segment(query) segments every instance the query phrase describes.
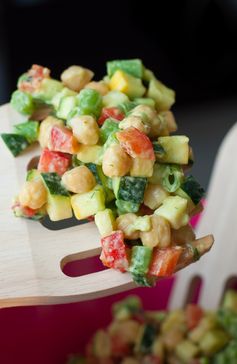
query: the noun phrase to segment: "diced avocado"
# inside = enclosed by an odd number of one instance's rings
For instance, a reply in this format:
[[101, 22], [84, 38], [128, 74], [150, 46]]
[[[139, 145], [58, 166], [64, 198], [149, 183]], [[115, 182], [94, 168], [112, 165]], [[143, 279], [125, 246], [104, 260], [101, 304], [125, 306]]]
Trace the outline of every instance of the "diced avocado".
[[57, 173], [41, 173], [42, 180], [47, 190], [47, 200], [46, 209], [48, 214], [51, 221], [57, 221], [70, 218], [72, 217], [72, 210], [70, 202], [70, 196], [68, 191], [63, 187], [61, 183], [61, 179]]
[[154, 324], [148, 323], [143, 328], [141, 333], [140, 334], [140, 339], [137, 344], [135, 348], [135, 351], [140, 354], [147, 354], [151, 353], [153, 344], [156, 337], [157, 331], [157, 329]]
[[105, 209], [105, 198], [104, 194], [103, 189], [100, 185], [97, 185], [94, 189], [89, 192], [82, 194], [76, 194], [71, 197], [71, 203], [75, 216], [78, 220], [80, 220], [92, 215], [95, 215], [97, 212], [102, 211]]
[[25, 122], [14, 125], [14, 129], [15, 133], [21, 135], [27, 139], [27, 140], [30, 144], [36, 141], [38, 137], [39, 131], [39, 122], [37, 121], [29, 121]]
[[44, 184], [47, 190], [50, 195], [57, 195], [69, 197], [69, 193], [61, 183], [61, 179], [59, 175], [58, 174], [53, 172], [54, 173], [41, 173], [41, 176]]
[[64, 97], [71, 96], [76, 96], [77, 94], [77, 93], [73, 91], [66, 87], [65, 87], [52, 98], [51, 103], [54, 107], [57, 110], [61, 101]]
[[160, 111], [162, 111], [169, 110], [174, 103], [175, 101], [175, 92], [156, 79], [151, 79], [149, 82], [148, 92], [147, 93], [147, 97], [154, 99], [154, 100], [156, 104], [156, 108]]
[[130, 265], [129, 270], [132, 274], [139, 275], [145, 275], [148, 271], [152, 256], [152, 249], [148, 247], [144, 246], [133, 246], [132, 250], [131, 261]]
[[181, 186], [182, 190], [191, 198], [192, 202], [196, 205], [200, 202], [203, 197], [205, 193], [205, 191], [201, 186], [195, 179], [192, 175], [186, 176]]
[[224, 298], [222, 305], [222, 308], [225, 309], [229, 310], [237, 314], [237, 292], [233, 290], [229, 290], [225, 293]]
[[48, 78], [44, 78], [41, 83], [39, 88], [33, 93], [33, 97], [47, 103], [51, 103], [51, 101], [55, 95], [63, 89], [64, 85], [59, 81], [54, 79]]
[[77, 153], [77, 157], [81, 162], [88, 163], [101, 164], [100, 157], [101, 152], [102, 154], [103, 148], [104, 147], [97, 145], [83, 145], [81, 144], [79, 148], [79, 152]]
[[118, 213], [120, 214], [124, 214], [130, 212], [134, 212], [132, 213], [138, 212], [139, 208], [140, 208], [140, 204], [139, 203], [135, 203], [130, 201], [126, 201], [117, 199], [115, 202], [116, 205], [118, 209]]
[[155, 108], [155, 101], [151, 98], [147, 98], [143, 97], [145, 98], [136, 98], [132, 101], [136, 104], [139, 105], [145, 105], [150, 106], [154, 108]]
[[126, 94], [119, 91], [114, 90], [109, 92], [104, 96], [103, 97], [102, 101], [104, 106], [107, 107], [115, 107], [119, 105], [124, 103], [129, 102], [129, 99], [127, 95]]
[[189, 219], [189, 217], [187, 213], [187, 200], [182, 198], [178, 196], [170, 196], [165, 199], [160, 207], [156, 210], [155, 209], [155, 214], [163, 217], [169, 221], [173, 229], [178, 229], [183, 226], [184, 226], [188, 223]]
[[110, 80], [109, 86], [111, 90], [116, 90], [125, 93], [128, 97], [133, 98], [138, 98], [142, 96], [145, 92], [145, 88], [142, 83], [141, 79], [137, 78], [134, 77], [120, 70], [117, 70], [113, 75]]
[[1, 136], [5, 144], [9, 150], [10, 150], [14, 157], [18, 156], [19, 154], [29, 146], [29, 144], [27, 140], [24, 136], [12, 133], [2, 133]]
[[147, 216], [138, 216], [134, 223], [132, 224], [134, 229], [134, 230], [145, 231], [149, 231], [151, 228], [151, 221], [150, 216], [146, 215]]
[[111, 133], [115, 133], [115, 132], [119, 131], [119, 125], [118, 121], [115, 120], [111, 118], [109, 118], [106, 120], [105, 121], [100, 129], [100, 139], [103, 145], [105, 143]]
[[93, 89], [82, 89], [78, 95], [77, 97], [78, 101], [80, 115], [91, 115], [97, 118], [100, 115], [102, 107], [102, 97], [99, 92]]
[[118, 70], [121, 70], [133, 76], [138, 78], [142, 78], [143, 74], [143, 65], [141, 60], [139, 59], [132, 59], [128, 60], [118, 60], [110, 61], [106, 63], [107, 69], [107, 73], [109, 77], [112, 77], [114, 73]]
[[32, 169], [27, 172], [26, 181], [30, 181], [35, 180], [41, 178], [41, 173], [36, 169]]
[[224, 331], [220, 329], [214, 329], [205, 333], [201, 339], [199, 343], [200, 348], [202, 352], [206, 355], [212, 355], [219, 351], [228, 343], [229, 339], [229, 335]]
[[51, 221], [58, 221], [70, 218], [74, 215], [72, 215], [72, 210], [70, 201], [70, 197], [69, 197], [62, 195], [54, 195], [48, 194], [47, 202], [46, 207], [47, 212]]
[[136, 157], [137, 158], [132, 158], [132, 165], [130, 169], [130, 176], [135, 177], [151, 177], [153, 174], [153, 170], [154, 162], [150, 160], [144, 159], [143, 159]]
[[77, 105], [77, 100], [76, 96], [66, 96], [61, 99], [59, 106], [56, 113], [57, 117], [62, 119], [67, 120], [69, 114]]
[[108, 177], [104, 175], [102, 168], [100, 165], [97, 165], [97, 172], [100, 182], [99, 184], [101, 184], [104, 190], [106, 203], [111, 201], [115, 199], [115, 196], [113, 192], [109, 187], [108, 182]]
[[189, 213], [194, 210], [195, 206], [195, 205], [189, 195], [181, 188], [179, 188], [179, 189], [175, 191], [175, 193], [176, 195], [181, 197], [187, 199], [187, 204], [188, 202], [187, 209], [188, 213]]
[[199, 350], [198, 346], [189, 340], [182, 340], [176, 347], [176, 348], [175, 352], [177, 356], [182, 362], [183, 363], [187, 364], [190, 363], [191, 359], [193, 359], [198, 355], [200, 350]]
[[142, 177], [137, 177], [123, 176], [125, 177], [117, 178], [113, 179], [113, 188], [115, 195], [118, 199], [130, 202], [133, 202], [138, 204], [142, 202], [144, 197], [144, 194], [147, 182], [147, 179]]
[[188, 164], [189, 156], [189, 138], [185, 136], [180, 135], [176, 135], [174, 136], [167, 136], [159, 137], [158, 140], [159, 144], [162, 146], [165, 151], [165, 154], [160, 158], [160, 162], [165, 163], [186, 164]]
[[115, 219], [113, 213], [111, 209], [105, 209], [105, 210], [97, 212], [95, 216], [95, 223], [102, 237], [106, 236], [112, 233], [115, 229]]
[[10, 102], [12, 107], [20, 113], [23, 114], [30, 115], [34, 112], [35, 108], [35, 105], [31, 94], [26, 93], [19, 90], [17, 90], [13, 92]]
[[149, 179], [148, 177], [148, 182], [152, 184], [158, 184], [162, 185], [163, 176], [164, 172], [164, 168], [161, 164], [155, 163], [153, 167], [153, 173], [151, 177]]

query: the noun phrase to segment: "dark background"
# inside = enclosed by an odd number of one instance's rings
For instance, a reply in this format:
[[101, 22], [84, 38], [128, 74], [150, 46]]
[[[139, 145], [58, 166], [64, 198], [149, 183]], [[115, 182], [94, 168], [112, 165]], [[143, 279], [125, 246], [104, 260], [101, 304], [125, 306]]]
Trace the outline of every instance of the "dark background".
[[42, 64], [52, 69], [52, 75], [57, 78], [63, 69], [72, 64], [84, 65], [94, 70], [98, 79], [105, 74], [105, 61], [111, 59], [140, 57], [148, 68], [153, 69], [158, 77], [177, 92], [177, 102], [174, 108], [179, 126], [179, 132], [188, 134], [198, 157], [194, 172], [205, 186], [207, 185], [215, 154], [218, 146], [225, 133], [234, 122], [237, 114], [237, 106], [235, 101], [237, 93], [237, 0], [185, 0], [142, 1], [122, 0], [118, 1], [28, 0], [7, 0], [0, 3], [0, 103], [6, 102], [15, 87], [18, 76], [30, 67], [32, 63]]

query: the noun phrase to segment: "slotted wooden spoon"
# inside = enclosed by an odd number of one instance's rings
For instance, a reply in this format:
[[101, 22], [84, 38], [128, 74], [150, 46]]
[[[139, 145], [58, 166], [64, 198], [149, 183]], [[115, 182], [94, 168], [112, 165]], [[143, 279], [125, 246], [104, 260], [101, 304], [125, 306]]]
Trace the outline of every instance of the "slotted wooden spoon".
[[[20, 156], [14, 159], [1, 141], [0, 143], [0, 174], [1, 178], [0, 199], [1, 206], [0, 231], [1, 235], [0, 242], [0, 307], [62, 303], [80, 301], [113, 294], [134, 287], [129, 273], [123, 274], [114, 270], [106, 270], [74, 278], [66, 276], [62, 271], [63, 265], [71, 261], [96, 255], [100, 253], [100, 238], [94, 223], [89, 223], [60, 230], [47, 230], [41, 223], [13, 217], [11, 209], [12, 197], [17, 194], [25, 178], [27, 166], [32, 158], [39, 155], [39, 147], [33, 146]], [[12, 125], [18, 123], [22, 118], [8, 105], [0, 107], [0, 132], [12, 132]], [[213, 242], [212, 235], [193, 243], [200, 247], [202, 255], [209, 250]], [[208, 226], [205, 233], [211, 230]]]
[[202, 281], [202, 285], [199, 298], [199, 303], [207, 309], [213, 309], [217, 308], [229, 280], [237, 277], [237, 165], [236, 161], [237, 151], [237, 124], [235, 124], [225, 137], [219, 149], [212, 174], [208, 192], [208, 204], [204, 211], [203, 216], [197, 230], [198, 236], [210, 231], [214, 234], [215, 239], [215, 243], [210, 254], [176, 275], [176, 281], [172, 293], [170, 303], [170, 308], [175, 308], [182, 307], [190, 293], [191, 285], [192, 280], [196, 277], [200, 277]]

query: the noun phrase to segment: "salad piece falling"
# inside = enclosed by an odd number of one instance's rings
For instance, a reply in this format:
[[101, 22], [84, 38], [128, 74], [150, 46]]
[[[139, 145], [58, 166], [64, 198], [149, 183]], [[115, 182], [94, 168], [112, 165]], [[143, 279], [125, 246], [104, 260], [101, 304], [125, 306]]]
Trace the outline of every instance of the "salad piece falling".
[[100, 258], [105, 266], [123, 271], [130, 271], [136, 284], [150, 286], [154, 285], [158, 277], [170, 276], [176, 271], [196, 260], [210, 248], [212, 244], [202, 245], [195, 242], [195, 235], [189, 223], [190, 218], [202, 210], [201, 200], [205, 192], [194, 177], [185, 173], [193, 163], [193, 155], [188, 136], [182, 135], [169, 135], [177, 130], [175, 119], [170, 109], [175, 100], [175, 93], [156, 78], [152, 71], [147, 70], [140, 59], [107, 61], [107, 74], [101, 81], [92, 81], [94, 74], [91, 70], [78, 66], [71, 66], [61, 74], [61, 82], [50, 77], [50, 69], [34, 64], [31, 69], [19, 78], [16, 91], [12, 94], [11, 105], [20, 113], [25, 115], [26, 121], [16, 124], [12, 133], [5, 133], [0, 136], [13, 155], [17, 156], [37, 140], [42, 148], [37, 168], [28, 171], [25, 182], [14, 202], [13, 209], [15, 215], [36, 220], [42, 219], [46, 214], [53, 222], [74, 217], [81, 220], [93, 217], [101, 235], [102, 252]]

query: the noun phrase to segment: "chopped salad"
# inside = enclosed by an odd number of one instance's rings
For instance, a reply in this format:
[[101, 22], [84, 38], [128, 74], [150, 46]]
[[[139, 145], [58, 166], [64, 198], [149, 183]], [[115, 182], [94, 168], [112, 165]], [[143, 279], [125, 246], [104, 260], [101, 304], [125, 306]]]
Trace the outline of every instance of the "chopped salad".
[[200, 306], [193, 304], [188, 304], [185, 308], [167, 312], [144, 310], [138, 297], [132, 295], [113, 305], [113, 321], [104, 329], [98, 330], [93, 336], [88, 344], [85, 357], [77, 355], [72, 356], [66, 364], [237, 364], [237, 293], [233, 291], [227, 291], [222, 306], [215, 312], [205, 311]]
[[61, 81], [51, 78], [49, 69], [35, 64], [19, 78], [16, 91], [12, 94], [11, 105], [20, 113], [25, 115], [26, 121], [16, 124], [12, 133], [1, 133], [2, 139], [13, 155], [17, 156], [33, 143], [38, 142], [42, 148], [37, 167], [28, 171], [25, 182], [15, 200], [12, 208], [15, 216], [39, 220], [48, 215], [53, 222], [71, 218], [74, 214], [76, 219], [81, 220], [93, 217], [101, 235], [102, 252], [100, 258], [105, 266], [117, 269], [122, 272], [129, 271], [138, 285], [153, 286], [158, 277], [170, 276], [177, 270], [198, 259], [204, 253], [191, 243], [195, 240], [195, 235], [189, 223], [190, 218], [202, 210], [201, 200], [205, 191], [193, 176], [185, 173], [193, 165], [193, 155], [188, 136], [182, 135], [170, 135], [178, 129], [174, 116], [170, 109], [175, 101], [175, 93], [158, 80], [152, 71], [146, 68], [140, 59], [107, 61], [107, 75], [100, 81], [93, 81], [94, 74], [91, 70], [78, 66], [72, 66], [61, 73]]

